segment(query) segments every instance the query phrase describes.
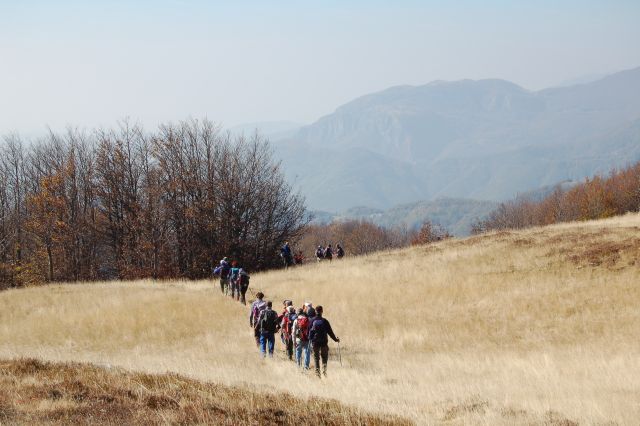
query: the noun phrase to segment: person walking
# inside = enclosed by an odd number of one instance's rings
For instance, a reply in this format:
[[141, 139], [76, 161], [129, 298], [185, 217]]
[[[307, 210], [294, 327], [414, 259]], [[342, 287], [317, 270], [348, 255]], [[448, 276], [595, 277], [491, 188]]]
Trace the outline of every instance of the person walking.
[[250, 277], [248, 273], [242, 268], [241, 267], [239, 273], [240, 295], [240, 302], [245, 305], [246, 305], [246, 293], [249, 287]]
[[293, 264], [293, 259], [292, 252], [290, 246], [288, 242], [285, 242], [280, 251], [280, 254], [283, 260], [283, 262], [285, 269], [286, 269]]
[[337, 243], [336, 249], [336, 253], [337, 259], [341, 259], [343, 258], [345, 254], [344, 250], [339, 243], [338, 245]]
[[311, 302], [305, 302], [304, 307], [304, 311], [311, 322], [315, 317], [316, 316], [316, 312]]
[[275, 334], [278, 330], [279, 326], [277, 313], [272, 308], [272, 301], [266, 301], [266, 308], [261, 313], [256, 326], [259, 331], [260, 337], [260, 349], [263, 357], [267, 357], [267, 348], [268, 350], [269, 357], [273, 357], [275, 342]]
[[316, 250], [315, 256], [318, 263], [322, 261], [324, 258], [324, 252], [325, 252], [324, 248], [320, 245], [319, 245]]
[[295, 308], [292, 306], [288, 306], [287, 311], [282, 320], [281, 330], [281, 334], [283, 337], [286, 348], [286, 352], [289, 360], [293, 360], [294, 346], [294, 341], [292, 331], [293, 324], [297, 316]]
[[334, 333], [328, 320], [323, 317], [323, 306], [318, 306], [315, 308], [316, 316], [313, 320], [309, 333], [309, 338], [312, 344], [316, 374], [319, 378], [321, 376], [320, 361], [322, 361], [322, 373], [326, 378], [329, 351], [328, 342], [328, 337], [329, 337], [336, 342], [340, 342], [340, 340]]
[[[293, 306], [293, 301], [289, 300], [290, 299], [287, 299], [283, 300], [283, 309], [282, 313], [278, 315], [278, 323], [281, 327], [282, 328], [284, 324], [284, 320], [286, 316], [287, 316], [289, 311], [289, 307]], [[286, 348], [286, 344], [287, 346], [286, 339], [284, 333], [281, 333], [281, 341]]]
[[[307, 370], [309, 369], [310, 359], [309, 327], [309, 320], [303, 308], [299, 308], [297, 311], [297, 316], [293, 323], [292, 330], [292, 337], [295, 347], [295, 360], [298, 366]], [[304, 352], [304, 362], [302, 357]]]
[[227, 257], [224, 257], [220, 262], [219, 268], [220, 280], [220, 285], [223, 296], [224, 295], [228, 294], [229, 290], [229, 277], [231, 266]]
[[256, 346], [260, 346], [260, 335], [259, 330], [257, 327], [258, 320], [263, 310], [266, 309], [266, 303], [263, 299], [265, 295], [261, 292], [256, 293], [256, 300], [252, 303], [250, 312], [249, 323], [250, 327], [254, 330], [254, 337], [256, 342]]
[[239, 300], [240, 296], [240, 285], [239, 276], [241, 268], [236, 260], [234, 260], [231, 267], [229, 277], [231, 288], [231, 298], [234, 299]]
[[325, 248], [324, 255], [324, 259], [326, 259], [330, 261], [331, 263], [333, 256], [333, 250], [331, 244], [330, 244]]

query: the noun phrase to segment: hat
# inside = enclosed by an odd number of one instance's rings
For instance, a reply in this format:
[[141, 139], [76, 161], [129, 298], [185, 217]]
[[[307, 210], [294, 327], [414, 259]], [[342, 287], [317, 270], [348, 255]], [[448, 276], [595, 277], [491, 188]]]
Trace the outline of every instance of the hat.
[[305, 302], [304, 305], [306, 307], [313, 307], [312, 302]]

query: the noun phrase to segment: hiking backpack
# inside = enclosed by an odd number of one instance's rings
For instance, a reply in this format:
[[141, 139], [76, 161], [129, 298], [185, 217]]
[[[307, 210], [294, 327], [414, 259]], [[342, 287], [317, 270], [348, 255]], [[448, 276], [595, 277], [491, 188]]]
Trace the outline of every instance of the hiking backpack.
[[241, 273], [240, 276], [240, 283], [243, 287], [247, 287], [248, 289], [250, 278], [250, 276], [249, 275], [245, 273]]
[[293, 323], [297, 317], [297, 314], [293, 313], [289, 313], [284, 317], [283, 322], [283, 331], [286, 335], [290, 337], [291, 333], [291, 327]]
[[254, 304], [253, 307], [253, 318], [254, 324], [258, 322], [260, 315], [266, 308], [266, 303], [265, 301], [261, 301], [259, 302]]
[[240, 272], [240, 268], [231, 268], [230, 273], [230, 277], [231, 281], [233, 281], [237, 280]]
[[260, 319], [259, 326], [261, 332], [266, 332], [275, 333], [277, 329], [278, 321], [278, 315], [274, 310], [270, 309], [262, 312]]
[[302, 341], [309, 341], [309, 320], [307, 316], [301, 316], [296, 319], [297, 321], [296, 338], [298, 338]]
[[220, 266], [220, 277], [224, 279], [226, 279], [230, 276], [229, 275], [231, 268], [228, 264], [225, 264]]

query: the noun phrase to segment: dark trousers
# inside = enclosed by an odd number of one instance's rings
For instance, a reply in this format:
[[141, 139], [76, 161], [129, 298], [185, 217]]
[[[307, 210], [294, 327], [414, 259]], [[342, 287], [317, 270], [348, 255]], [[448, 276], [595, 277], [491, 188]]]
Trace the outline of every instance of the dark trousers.
[[242, 285], [241, 283], [240, 290], [241, 293], [240, 298], [240, 302], [246, 305], [246, 293], [248, 289], [248, 285]]
[[254, 335], [256, 342], [256, 344], [259, 348], [260, 344], [260, 332], [258, 328], [255, 328], [254, 331]]
[[316, 373], [319, 377], [321, 373], [320, 368], [320, 360], [322, 360], [322, 373], [326, 376], [329, 351], [328, 344], [321, 345], [313, 344], [313, 354]]
[[292, 339], [290, 335], [285, 341], [286, 347], [287, 357], [288, 355], [289, 360], [293, 360], [294, 347]]
[[220, 280], [220, 284], [221, 290], [223, 294], [227, 294], [228, 292], [228, 288], [229, 284], [228, 279], [224, 278], [221, 278]]
[[234, 299], [239, 300], [240, 296], [240, 284], [238, 279], [234, 280], [232, 279], [230, 284], [231, 286], [231, 297]]

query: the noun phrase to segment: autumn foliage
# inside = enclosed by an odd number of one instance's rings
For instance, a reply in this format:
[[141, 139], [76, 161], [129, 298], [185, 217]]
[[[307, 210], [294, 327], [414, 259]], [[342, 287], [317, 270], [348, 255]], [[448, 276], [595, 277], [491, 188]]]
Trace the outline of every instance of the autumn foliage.
[[142, 128], [125, 122], [115, 129], [87, 133], [71, 130], [61, 135], [52, 133], [44, 139], [26, 144], [16, 135], [6, 136], [0, 150], [0, 288], [41, 282], [139, 278], [200, 278], [210, 275], [212, 263], [224, 256], [234, 257], [251, 270], [264, 269], [278, 264], [277, 250], [283, 240], [299, 238], [306, 224], [304, 201], [286, 182], [267, 142], [259, 136], [234, 138], [209, 121], [192, 121], [163, 125], [154, 133], [145, 132]]
[[412, 237], [411, 242], [412, 245], [422, 245], [444, 240], [448, 239], [453, 237], [447, 230], [438, 224], [434, 224], [429, 221], [424, 222], [419, 231]]
[[313, 256], [317, 245], [325, 246], [329, 244], [335, 245], [340, 243], [344, 248], [347, 255], [361, 255], [383, 250], [407, 246], [413, 234], [405, 230], [385, 228], [367, 221], [359, 220], [350, 220], [341, 222], [336, 222], [326, 225], [312, 225], [308, 226], [298, 246], [305, 256]]
[[588, 220], [605, 218], [640, 210], [640, 162], [621, 170], [614, 170], [606, 177], [596, 176], [581, 183], [567, 190], [558, 187], [550, 194], [540, 200], [535, 200], [521, 197], [509, 202], [504, 203], [486, 219], [475, 224], [473, 228], [474, 234], [490, 230], [526, 228], [532, 226], [540, 226], [563, 222]]

